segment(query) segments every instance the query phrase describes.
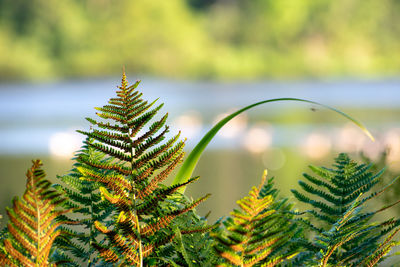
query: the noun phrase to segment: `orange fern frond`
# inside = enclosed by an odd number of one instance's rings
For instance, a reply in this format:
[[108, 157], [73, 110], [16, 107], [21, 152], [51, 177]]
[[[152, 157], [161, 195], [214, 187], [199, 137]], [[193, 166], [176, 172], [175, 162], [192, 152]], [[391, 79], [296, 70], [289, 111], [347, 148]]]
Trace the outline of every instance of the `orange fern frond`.
[[[62, 232], [59, 227], [63, 224], [73, 222], [56, 222], [56, 218], [72, 210], [60, 209], [60, 207], [66, 200], [61, 193], [52, 188], [50, 182], [46, 180], [44, 171], [40, 168], [42, 164], [40, 160], [36, 160], [26, 174], [27, 178], [26, 190], [22, 198], [15, 198], [13, 201], [13, 209], [8, 208], [7, 213], [9, 217], [8, 228], [9, 233], [8, 237], [4, 240], [5, 254], [11, 256], [12, 260], [6, 258], [7, 264], [18, 266], [50, 266], [49, 257], [50, 251], [55, 240]], [[1, 256], [4, 262], [5, 255]]]
[[[244, 266], [248, 267], [255, 266], [274, 266], [283, 260], [296, 254], [298, 252], [283, 249], [284, 243], [288, 241], [293, 234], [288, 217], [283, 213], [278, 213], [274, 207], [282, 208], [275, 200], [273, 195], [269, 194], [262, 194], [263, 190], [262, 186], [265, 182], [267, 173], [265, 172], [260, 186], [252, 188], [247, 196], [236, 202], [242, 210], [235, 210], [231, 213], [231, 217], [224, 221], [225, 228], [216, 233], [212, 233], [216, 242], [215, 249], [218, 254], [224, 259], [224, 266]], [[270, 189], [272, 181], [271, 179], [265, 187]]]

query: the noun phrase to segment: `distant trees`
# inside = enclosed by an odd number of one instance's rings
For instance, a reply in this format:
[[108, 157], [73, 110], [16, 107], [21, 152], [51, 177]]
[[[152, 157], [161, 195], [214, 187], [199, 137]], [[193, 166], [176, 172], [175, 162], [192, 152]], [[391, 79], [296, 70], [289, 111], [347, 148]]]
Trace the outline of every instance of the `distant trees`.
[[0, 79], [40, 79], [58, 77], [110, 75], [120, 71], [120, 66], [124, 65], [131, 71], [161, 76], [203, 78], [236, 78], [341, 75], [390, 74], [394, 75], [400, 66], [400, 19], [397, 15], [400, 5], [396, 0], [312, 1], [286, 1], [258, 0], [250, 1], [230, 0], [184, 1], [180, 0], [162, 1], [98, 1], [88, 0], [56, 1], [34, 0], [28, 2], [19, 0], [0, 0]]

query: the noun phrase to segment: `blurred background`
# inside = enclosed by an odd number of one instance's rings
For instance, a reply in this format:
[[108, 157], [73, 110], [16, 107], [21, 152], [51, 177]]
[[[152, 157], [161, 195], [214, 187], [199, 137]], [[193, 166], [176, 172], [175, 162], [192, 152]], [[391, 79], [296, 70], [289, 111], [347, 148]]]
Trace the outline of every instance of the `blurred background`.
[[[375, 142], [370, 141], [359, 129], [335, 113], [311, 105], [283, 102], [258, 107], [229, 123], [213, 141], [202, 157], [194, 174], [203, 177], [186, 191], [195, 198], [210, 192], [213, 196], [197, 210], [203, 215], [212, 210], [210, 218], [214, 220], [228, 213], [235, 205], [235, 201], [245, 195], [252, 185], [257, 185], [265, 168], [276, 178], [276, 184], [284, 196], [290, 196], [290, 188], [294, 188], [309, 164], [330, 165], [338, 152], [348, 152], [359, 159], [361, 153], [382, 165], [387, 165], [387, 180], [400, 172], [400, 10], [400, 2], [396, 0], [276, 1], [272, 0], [194, 0], [144, 1], [79, 0], [61, 1], [35, 0], [0, 0], [0, 214], [5, 214], [4, 207], [10, 206], [12, 197], [24, 193], [25, 175], [31, 159], [42, 158], [49, 177], [53, 181], [71, 168], [73, 152], [80, 148], [82, 137], [74, 131], [90, 127], [83, 117], [94, 116], [94, 107], [104, 105], [114, 93], [124, 65], [130, 81], [143, 80], [139, 88], [148, 100], [159, 98], [165, 105], [162, 111], [169, 112], [173, 132], [181, 130], [188, 139], [187, 152], [225, 114], [257, 101], [279, 97], [299, 97], [334, 106], [363, 122], [376, 138]], [[394, 190], [389, 199], [397, 194]]]

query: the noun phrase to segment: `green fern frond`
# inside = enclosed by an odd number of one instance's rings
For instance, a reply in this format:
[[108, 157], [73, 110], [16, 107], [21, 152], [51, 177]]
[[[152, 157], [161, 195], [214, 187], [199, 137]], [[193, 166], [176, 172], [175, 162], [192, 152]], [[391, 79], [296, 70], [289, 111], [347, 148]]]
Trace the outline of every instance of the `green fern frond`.
[[[95, 158], [88, 153], [80, 153], [77, 158], [79, 165], [75, 169], [74, 177], [79, 177], [79, 181], [91, 186], [96, 194], [81, 196], [75, 194], [68, 190], [64, 190], [69, 194], [76, 205], [81, 206], [85, 203], [93, 206], [93, 197], [100, 198], [99, 203], [106, 207], [113, 207], [114, 213], [104, 217], [110, 219], [109, 224], [102, 220], [93, 220], [91, 229], [101, 235], [92, 240], [91, 245], [98, 250], [100, 256], [106, 261], [112, 263], [136, 265], [140, 266], [154, 255], [161, 257], [160, 252], [163, 246], [167, 246], [177, 236], [171, 225], [174, 220], [193, 209], [208, 197], [208, 195], [178, 208], [165, 207], [177, 190], [198, 179], [194, 178], [184, 183], [168, 187], [163, 186], [162, 183], [183, 159], [183, 147], [185, 142], [179, 140], [180, 133], [170, 138], [165, 138], [169, 131], [169, 127], [165, 125], [168, 116], [166, 114], [156, 121], [155, 117], [164, 104], [156, 105], [156, 101], [149, 102], [142, 99], [142, 94], [136, 90], [139, 82], [129, 86], [124, 72], [122, 82], [117, 93], [117, 97], [110, 99], [109, 103], [97, 109], [98, 120], [86, 118], [92, 125], [90, 131], [78, 131], [87, 137], [85, 144], [89, 150], [103, 156]], [[180, 234], [186, 234], [211, 230], [205, 226], [198, 229], [181, 229]], [[68, 178], [65, 182], [69, 183], [74, 179]], [[88, 212], [83, 206], [81, 211]], [[91, 219], [97, 217], [91, 214]]]
[[[347, 224], [350, 219], [355, 216], [362, 210], [358, 207], [359, 203], [355, 201], [343, 215], [328, 231], [324, 232], [316, 237], [315, 239], [319, 248], [320, 246], [321, 248], [317, 258], [319, 261], [319, 266], [327, 266], [328, 262], [333, 255], [337, 251], [344, 245], [349, 242], [362, 233], [362, 231], [369, 227], [368, 225], [364, 225], [360, 227], [356, 225], [352, 224]], [[334, 263], [339, 265], [343, 264], [343, 261]]]
[[[383, 260], [385, 255], [397, 244], [392, 239], [400, 230], [398, 223], [392, 220], [379, 224], [373, 223], [359, 224], [357, 219], [363, 208], [363, 203], [359, 201], [360, 197], [358, 197], [343, 215], [329, 230], [317, 235], [314, 239], [314, 244], [319, 250], [315, 255], [314, 259], [307, 262], [308, 265], [329, 266], [375, 266], [379, 261]], [[366, 253], [359, 255], [360, 251], [371, 249], [371, 244], [382, 236], [373, 231], [375, 230], [387, 223], [393, 226], [386, 233], [390, 233], [379, 246], [372, 246], [375, 250], [371, 253]], [[371, 233], [376, 235], [359, 247], [355, 247], [350, 251], [345, 251], [344, 248], [355, 241], [363, 238]], [[342, 256], [338, 262], [338, 254]]]
[[[303, 217], [298, 220], [317, 236], [315, 240], [305, 246], [318, 254], [321, 250], [325, 252], [324, 264], [340, 264], [348, 266], [358, 266], [379, 249], [381, 243], [385, 236], [397, 231], [399, 224], [397, 220], [391, 220], [381, 223], [370, 223], [374, 215], [398, 203], [398, 202], [370, 212], [362, 212], [361, 210], [369, 200], [379, 195], [386, 190], [387, 186], [376, 192], [369, 192], [378, 183], [383, 171], [371, 172], [372, 164], [358, 164], [349, 158], [348, 154], [340, 154], [335, 160], [333, 168], [311, 166], [314, 175], [304, 174], [304, 178], [309, 182], [299, 181], [300, 186], [308, 195], [296, 190], [291, 190], [298, 200], [313, 207], [305, 212], [309, 218]], [[391, 227], [385, 228], [386, 222]]]
[[63, 233], [61, 226], [72, 221], [58, 221], [55, 219], [73, 210], [60, 208], [67, 200], [60, 192], [51, 188], [51, 183], [45, 179], [45, 172], [40, 168], [42, 164], [40, 160], [36, 160], [26, 174], [27, 178], [26, 189], [21, 199], [16, 197], [13, 201], [13, 208], [8, 208], [7, 213], [9, 217], [9, 221], [7, 227], [8, 232], [7, 237], [3, 240], [4, 244], [4, 250], [0, 254], [0, 262], [13, 266], [47, 266], [52, 265], [49, 258], [55, 240]]
[[[107, 225], [111, 225], [111, 216], [116, 208], [101, 197], [99, 189], [102, 185], [88, 174], [98, 173], [98, 167], [93, 162], [105, 167], [103, 172], [106, 176], [111, 171], [106, 168], [111, 165], [111, 160], [105, 157], [104, 153], [96, 151], [86, 143], [94, 142], [94, 139], [88, 138], [85, 144], [82, 148], [76, 155], [75, 160], [77, 161], [69, 174], [58, 177], [63, 184], [54, 185], [61, 190], [63, 190], [68, 198], [67, 207], [74, 208], [74, 216], [66, 219], [74, 219], [77, 223], [66, 229], [71, 234], [64, 240], [57, 240], [56, 244], [59, 249], [71, 254], [74, 258], [76, 267], [84, 264], [88, 266], [104, 265], [96, 251], [91, 245], [93, 242], [105, 242], [100, 239], [99, 233], [95, 230], [94, 223], [97, 220]], [[113, 166], [112, 170], [120, 170]], [[117, 171], [114, 176], [119, 175]], [[82, 169], [87, 171], [82, 173]]]
[[[220, 261], [220, 257], [215, 252], [213, 248], [213, 240], [210, 235], [210, 232], [218, 227], [219, 223], [209, 226], [207, 226], [207, 222], [205, 218], [198, 215], [192, 210], [176, 218], [171, 224], [172, 229], [174, 229], [175, 238], [173, 242], [162, 249], [166, 252], [157, 253], [159, 258], [164, 262], [173, 266], [202, 266], [207, 267], [216, 266]], [[169, 205], [179, 208], [187, 206], [191, 201], [186, 196], [179, 194], [175, 194]], [[178, 231], [181, 235], [179, 237]]]

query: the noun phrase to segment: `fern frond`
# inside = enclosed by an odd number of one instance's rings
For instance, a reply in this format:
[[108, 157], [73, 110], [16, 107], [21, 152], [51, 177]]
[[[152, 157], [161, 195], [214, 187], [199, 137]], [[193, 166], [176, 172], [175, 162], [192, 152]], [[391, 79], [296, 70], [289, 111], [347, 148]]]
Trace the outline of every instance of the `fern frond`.
[[147, 214], [152, 211], [156, 208], [158, 203], [165, 200], [166, 198], [175, 192], [180, 188], [189, 184], [199, 179], [199, 177], [190, 178], [187, 182], [180, 184], [173, 185], [165, 188], [160, 188], [156, 191], [152, 192], [154, 193], [140, 205], [137, 210], [139, 214]]
[[157, 187], [158, 189], [158, 184], [165, 180], [178, 164], [182, 161], [183, 155], [183, 154], [178, 155], [175, 159], [169, 166], [154, 177], [151, 180], [138, 194], [137, 196], [140, 200], [152, 194]]
[[119, 176], [126, 169], [118, 165], [111, 164], [111, 159], [107, 159], [103, 153], [94, 150], [88, 143], [94, 142], [94, 139], [87, 138], [83, 147], [76, 156], [77, 161], [68, 175], [57, 177], [64, 183], [56, 186], [65, 192], [69, 199], [65, 206], [69, 207], [73, 207], [75, 215], [73, 218], [78, 224], [70, 226], [67, 230], [71, 232], [68, 238], [62, 242], [56, 242], [56, 247], [74, 256], [74, 260], [76, 265], [80, 266], [84, 263], [90, 266], [102, 265], [101, 261], [93, 245], [96, 242], [104, 243], [104, 239], [100, 239], [100, 234], [95, 229], [94, 222], [99, 221], [107, 225], [111, 222], [111, 216], [115, 211], [115, 206], [103, 198], [99, 189], [103, 184], [96, 180], [97, 177], [110, 176], [114, 177]]
[[117, 131], [123, 133], [128, 133], [129, 129], [129, 128], [125, 126], [121, 126], [117, 124], [112, 124], [108, 123], [98, 122], [96, 120], [89, 118], [87, 118], [85, 119], [93, 125], [95, 125], [102, 129], [114, 131]]
[[[183, 184], [169, 187], [165, 187], [161, 184], [182, 160], [185, 141], [179, 141], [180, 133], [170, 138], [165, 138], [170, 128], [165, 125], [168, 115], [164, 115], [159, 119], [152, 122], [164, 104], [156, 105], [157, 100], [149, 102], [142, 99], [142, 94], [136, 90], [139, 82], [129, 87], [124, 73], [116, 97], [110, 99], [108, 104], [96, 109], [99, 120], [86, 118], [92, 125], [91, 131], [78, 131], [87, 137], [85, 142], [86, 148], [77, 157], [78, 162], [74, 170], [73, 178], [63, 179], [71, 185], [75, 184], [74, 177], [89, 187], [76, 186], [77, 191], [66, 190], [75, 203], [70, 205], [80, 206], [81, 213], [88, 217], [86, 223], [90, 237], [82, 240], [90, 240], [92, 247], [96, 249], [105, 261], [121, 264], [141, 265], [155, 255], [162, 257], [161, 252], [163, 246], [171, 245], [171, 241], [176, 237], [172, 225], [173, 221], [193, 209], [208, 197], [208, 195], [184, 206], [171, 208], [171, 198], [177, 189], [198, 179], [192, 179]], [[113, 208], [113, 213], [95, 214], [94, 210], [101, 205]], [[182, 229], [181, 234], [192, 234], [196, 232], [208, 231], [212, 228], [203, 227], [198, 229]], [[80, 189], [90, 194], [79, 197]], [[91, 208], [81, 206], [85, 204]]]
[[313, 207], [302, 214], [307, 214], [312, 219], [304, 218], [299, 220], [312, 232], [317, 236], [307, 247], [314, 251], [315, 255], [321, 251], [325, 251], [320, 264], [334, 264], [350, 266], [358, 266], [372, 255], [380, 246], [385, 236], [397, 231], [398, 224], [394, 221], [386, 222], [394, 225], [390, 229], [384, 230], [384, 223], [369, 223], [374, 215], [397, 204], [397, 202], [382, 208], [369, 212], [361, 212], [367, 201], [379, 195], [386, 190], [387, 186], [376, 192], [370, 193], [371, 189], [378, 183], [383, 171], [372, 173], [372, 164], [358, 164], [345, 154], [340, 154], [335, 160], [333, 168], [310, 166], [315, 175], [303, 174], [308, 182], [299, 181], [300, 186], [308, 195], [296, 190], [291, 190], [298, 200]]
[[266, 180], [266, 174], [265, 172], [260, 187], [253, 187], [247, 196], [237, 202], [241, 209], [233, 211], [230, 216], [223, 223], [226, 227], [213, 235], [216, 242], [215, 251], [225, 260], [221, 266], [252, 266], [257, 265], [274, 266], [284, 260], [295, 256], [300, 248], [290, 244], [290, 239], [294, 237], [298, 228], [290, 219], [293, 216], [286, 212], [289, 207], [284, 205], [285, 199], [282, 204], [274, 198], [278, 192], [272, 188], [272, 179], [270, 179], [263, 189], [262, 185]]
[[156, 232], [162, 228], [163, 228], [169, 225], [172, 220], [178, 216], [193, 209], [197, 206], [202, 202], [206, 200], [210, 195], [209, 194], [205, 196], [184, 207], [183, 209], [176, 210], [167, 214], [162, 217], [158, 218], [156, 222], [143, 226], [142, 227], [140, 231], [142, 235], [147, 236], [154, 234]]
[[8, 208], [7, 213], [9, 217], [9, 221], [7, 226], [9, 235], [4, 239], [4, 254], [0, 256], [0, 260], [10, 265], [15, 266], [21, 265], [26, 266], [47, 266], [51, 264], [49, 257], [55, 239], [63, 233], [61, 225], [71, 223], [73, 221], [56, 221], [58, 217], [71, 211], [71, 209], [64, 209], [60, 207], [68, 200], [58, 191], [53, 189], [50, 182], [45, 179], [45, 173], [41, 168], [42, 164], [40, 160], [36, 160], [26, 174], [27, 178], [26, 189], [22, 198], [15, 198], [13, 201], [13, 209]]

